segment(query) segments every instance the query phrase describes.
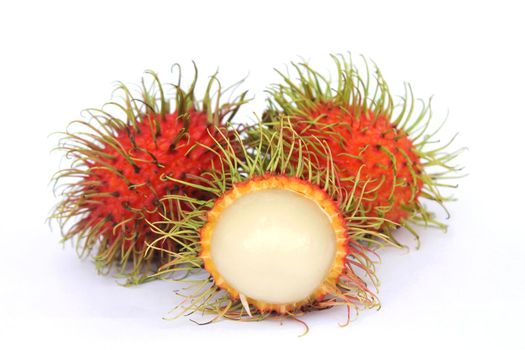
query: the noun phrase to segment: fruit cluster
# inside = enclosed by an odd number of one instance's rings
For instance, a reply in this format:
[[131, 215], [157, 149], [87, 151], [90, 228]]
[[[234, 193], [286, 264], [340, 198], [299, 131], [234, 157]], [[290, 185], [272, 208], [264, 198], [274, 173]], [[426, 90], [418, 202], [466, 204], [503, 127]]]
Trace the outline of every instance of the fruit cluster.
[[333, 55], [337, 75], [334, 83], [305, 63], [292, 63], [293, 75], [279, 73], [283, 81], [269, 87], [267, 108], [256, 123], [237, 123], [234, 115], [249, 104], [246, 91], [226, 102], [216, 76], [210, 78], [202, 97], [196, 97], [197, 70], [188, 89], [181, 86], [180, 76], [176, 84], [163, 85], [156, 73], [147, 71], [150, 87], [143, 78], [142, 88], [136, 94], [123, 84], [119, 85], [120, 99], [106, 104], [104, 108], [87, 110], [88, 118], [71, 123], [56, 147], [70, 160], [70, 167], [54, 174], [55, 190], [60, 199], [51, 216], [59, 225], [65, 240], [73, 240], [81, 256], [92, 256], [100, 272], [116, 271], [131, 285], [160, 277], [191, 281], [194, 286], [180, 306], [181, 314], [196, 310], [216, 314], [212, 319], [261, 319], [271, 317], [295, 317], [307, 311], [343, 305], [350, 311], [378, 306], [374, 265], [380, 248], [386, 245], [401, 247], [397, 232], [404, 227], [419, 241], [417, 228], [423, 226], [446, 228], [424, 204], [430, 201], [442, 205], [453, 198], [441, 194], [440, 187], [454, 187], [447, 180], [457, 177], [458, 168], [451, 164], [460, 151], [447, 152], [449, 144], [437, 145], [436, 130], [432, 130], [430, 100], [417, 108], [410, 84], [405, 86], [405, 96], [393, 98], [378, 68], [363, 60], [364, 74], [360, 73], [350, 56]]

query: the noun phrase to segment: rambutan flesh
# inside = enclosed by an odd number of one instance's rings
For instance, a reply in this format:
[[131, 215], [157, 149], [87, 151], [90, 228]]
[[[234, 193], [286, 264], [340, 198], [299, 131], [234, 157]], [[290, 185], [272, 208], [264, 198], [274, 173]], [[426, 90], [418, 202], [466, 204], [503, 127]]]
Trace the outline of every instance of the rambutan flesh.
[[423, 101], [419, 112], [415, 112], [415, 102], [410, 85], [405, 85], [405, 96], [395, 101], [377, 66], [372, 77], [365, 59], [366, 72], [362, 77], [352, 61], [342, 56], [333, 56], [337, 69], [336, 85], [306, 64], [292, 64], [298, 75], [297, 81], [279, 72], [284, 79], [283, 83], [272, 86], [270, 90], [270, 106], [264, 116], [274, 121], [284, 115], [293, 117], [294, 127], [302, 137], [318, 139], [328, 147], [341, 178], [341, 185], [350, 191], [357, 185], [357, 195], [361, 197], [361, 213], [365, 216], [375, 216], [385, 219], [381, 229], [387, 234], [390, 242], [399, 244], [391, 232], [400, 224], [419, 238], [413, 224], [446, 228], [424, 205], [422, 199], [434, 201], [444, 208], [444, 202], [452, 199], [441, 194], [439, 187], [455, 187], [446, 182], [460, 169], [450, 164], [460, 152], [446, 152], [448, 144], [432, 149], [428, 148], [435, 143], [434, 136], [439, 129], [432, 133], [427, 133], [432, 114], [430, 104]]
[[208, 221], [201, 231], [201, 256], [205, 267], [213, 276], [217, 286], [227, 290], [233, 298], [241, 298], [254, 305], [261, 311], [277, 311], [282, 314], [295, 309], [309, 301], [324, 297], [334, 286], [344, 267], [344, 262], [348, 253], [346, 225], [335, 204], [328, 195], [317, 186], [293, 177], [267, 175], [237, 184], [217, 200], [207, 216]]
[[[232, 319], [260, 319], [270, 317], [294, 317], [306, 311], [322, 309], [338, 305], [346, 305], [349, 309], [378, 306], [378, 302], [365, 281], [377, 282], [373, 274], [373, 263], [366, 248], [357, 243], [355, 236], [380, 234], [369, 229], [369, 221], [379, 220], [354, 216], [360, 199], [340, 189], [338, 177], [328, 159], [322, 159], [322, 167], [313, 153], [325, 145], [301, 139], [292, 127], [289, 120], [282, 119], [271, 127], [259, 124], [248, 132], [250, 145], [246, 144], [246, 133], [237, 134], [235, 142], [223, 137], [222, 142], [228, 144], [217, 152], [222, 165], [197, 184], [199, 189], [206, 189], [212, 196], [209, 200], [190, 201], [188, 210], [182, 211], [183, 218], [172, 221], [169, 230], [153, 225], [154, 229], [167, 240], [185, 239], [193, 250], [172, 254], [172, 260], [160, 268], [160, 274], [183, 274], [182, 279], [190, 280], [197, 290], [189, 293], [179, 308], [182, 314], [198, 311], [216, 313], [214, 320], [224, 317]], [[187, 271], [195, 271], [196, 266], [202, 266], [211, 275], [199, 280], [187, 275]], [[237, 156], [232, 143], [237, 143], [244, 156]], [[169, 194], [163, 201], [172, 199]], [[284, 135], [292, 137], [285, 140]]]
[[[95, 261], [100, 272], [108, 272], [113, 264], [117, 264], [121, 275], [128, 277], [128, 283], [139, 283], [166, 258], [161, 250], [148, 250], [148, 246], [158, 237], [152, 232], [147, 222], [160, 222], [168, 215], [174, 219], [182, 205], [176, 201], [160, 202], [161, 198], [168, 194], [184, 197], [203, 199], [210, 195], [196, 188], [174, 183], [169, 179], [187, 180], [200, 175], [211, 168], [217, 157], [213, 150], [217, 134], [230, 135], [232, 128], [229, 122], [244, 101], [245, 92], [231, 102], [221, 104], [220, 87], [212, 99], [212, 89], [218, 83], [214, 75], [210, 80], [201, 103], [194, 95], [197, 77], [197, 69], [189, 90], [184, 91], [179, 83], [170, 86], [172, 91], [166, 91], [155, 72], [146, 71], [147, 76], [152, 78], [151, 87], [147, 88], [143, 78], [140, 95], [136, 96], [124, 85], [120, 84], [118, 89], [122, 94], [122, 102], [113, 101], [105, 105], [103, 109], [90, 109], [86, 111], [90, 119], [71, 123], [56, 149], [64, 152], [71, 161], [71, 168], [58, 171], [54, 176], [55, 190], [62, 198], [51, 217], [58, 221], [65, 240], [74, 239], [80, 256], [87, 255], [96, 248]], [[171, 252], [184, 249], [184, 242], [165, 241], [156, 243], [161, 247]], [[209, 149], [195, 145], [208, 145]]]

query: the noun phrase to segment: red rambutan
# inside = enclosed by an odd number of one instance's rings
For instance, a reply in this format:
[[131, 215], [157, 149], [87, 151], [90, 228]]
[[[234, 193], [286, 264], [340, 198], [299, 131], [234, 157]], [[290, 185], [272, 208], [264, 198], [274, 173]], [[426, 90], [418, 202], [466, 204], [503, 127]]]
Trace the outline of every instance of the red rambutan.
[[362, 77], [352, 61], [341, 56], [332, 56], [337, 67], [337, 85], [333, 86], [329, 80], [305, 63], [292, 65], [298, 74], [298, 82], [294, 81], [285, 74], [278, 72], [284, 79], [284, 83], [274, 85], [270, 90], [270, 106], [265, 115], [267, 119], [279, 118], [284, 115], [293, 117], [295, 127], [301, 136], [319, 139], [327, 145], [334, 159], [334, 163], [340, 175], [341, 185], [351, 192], [356, 186], [361, 198], [361, 211], [365, 217], [375, 216], [386, 219], [382, 227], [393, 243], [398, 244], [390, 233], [399, 223], [419, 238], [412, 223], [435, 226], [443, 229], [447, 226], [438, 221], [424, 206], [421, 199], [429, 199], [442, 205], [446, 201], [453, 198], [441, 195], [439, 187], [455, 187], [440, 180], [452, 178], [450, 173], [459, 170], [449, 163], [457, 156], [459, 151], [448, 153], [445, 148], [451, 143], [430, 150], [428, 146], [437, 142], [433, 138], [437, 132], [427, 133], [432, 114], [429, 102], [423, 102], [419, 112], [415, 113], [415, 102], [410, 85], [406, 84], [405, 94], [398, 105], [391, 95], [389, 89], [376, 65], [372, 78], [365, 59], [366, 73]]
[[[56, 191], [62, 198], [51, 217], [58, 221], [65, 240], [75, 238], [80, 256], [88, 254], [96, 247], [95, 260], [99, 271], [107, 272], [115, 262], [119, 266], [120, 272], [128, 277], [128, 283], [139, 283], [146, 274], [155, 271], [155, 265], [163, 262], [163, 250], [173, 252], [184, 248], [184, 242], [175, 243], [172, 239], [155, 243], [158, 249], [148, 251], [148, 246], [158, 238], [147, 223], [164, 221], [165, 217], [176, 218], [181, 204], [176, 201], [159, 201], [163, 196], [168, 195], [203, 199], [208, 195], [196, 188], [168, 181], [174, 179], [182, 181], [200, 176], [212, 166], [217, 156], [212, 150], [218, 132], [228, 135], [230, 126], [229, 122], [245, 99], [245, 93], [227, 103], [221, 104], [221, 88], [215, 76], [211, 77], [202, 100], [196, 99], [194, 92], [197, 79], [197, 69], [190, 88], [184, 91], [180, 85], [180, 71], [178, 83], [169, 85], [174, 96], [166, 96], [167, 92], [156, 74], [150, 71], [145, 73], [153, 79], [148, 89], [143, 78], [140, 96], [136, 96], [124, 85], [120, 83], [117, 90], [123, 93], [123, 102], [109, 102], [101, 109], [86, 109], [89, 120], [71, 122], [57, 149], [64, 152], [71, 161], [71, 167], [57, 172], [54, 177]], [[116, 113], [108, 112], [110, 108], [117, 109]], [[216, 85], [218, 90], [212, 95], [212, 90]], [[125, 114], [121, 118], [115, 113]]]

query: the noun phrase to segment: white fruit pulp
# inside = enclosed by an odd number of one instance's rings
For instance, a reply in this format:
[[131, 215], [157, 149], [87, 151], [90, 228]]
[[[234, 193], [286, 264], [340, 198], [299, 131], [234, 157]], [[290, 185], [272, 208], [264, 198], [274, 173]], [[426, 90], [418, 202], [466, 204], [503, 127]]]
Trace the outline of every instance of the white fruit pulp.
[[211, 241], [211, 255], [218, 272], [224, 279], [229, 284], [241, 294], [256, 300], [274, 304], [289, 304], [301, 301], [314, 293], [326, 277], [334, 261], [336, 250], [336, 236], [327, 213], [314, 201], [298, 193], [284, 189], [266, 189], [245, 194], [224, 210], [218, 219]]

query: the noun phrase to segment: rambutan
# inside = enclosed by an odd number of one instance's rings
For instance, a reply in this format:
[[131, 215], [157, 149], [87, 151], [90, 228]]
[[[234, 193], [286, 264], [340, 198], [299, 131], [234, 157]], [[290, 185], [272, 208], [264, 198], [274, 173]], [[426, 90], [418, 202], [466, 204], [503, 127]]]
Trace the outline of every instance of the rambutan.
[[337, 68], [336, 86], [328, 79], [305, 63], [292, 64], [298, 76], [297, 81], [278, 71], [285, 82], [271, 86], [270, 91], [269, 107], [265, 114], [266, 120], [277, 120], [283, 116], [292, 116], [295, 129], [301, 137], [317, 139], [326, 144], [333, 157], [335, 167], [340, 175], [341, 185], [349, 190], [357, 186], [357, 195], [361, 197], [361, 212], [364, 216], [385, 218], [381, 229], [388, 234], [391, 242], [399, 244], [391, 233], [400, 224], [419, 238], [413, 224], [446, 228], [424, 205], [422, 199], [434, 201], [444, 208], [444, 202], [452, 199], [441, 194], [439, 187], [455, 187], [446, 182], [458, 168], [450, 164], [460, 151], [446, 152], [450, 143], [430, 149], [437, 142], [434, 138], [439, 129], [431, 133], [427, 133], [432, 115], [430, 98], [427, 104], [422, 100], [419, 112], [415, 112], [415, 101], [410, 84], [405, 84], [405, 95], [397, 102], [391, 95], [389, 89], [378, 68], [374, 65], [374, 72], [371, 77], [368, 61], [364, 60], [366, 71], [364, 75], [360, 75], [352, 60], [343, 56], [332, 56]]
[[[89, 119], [72, 122], [61, 139], [57, 149], [64, 152], [71, 161], [71, 167], [57, 172], [54, 177], [55, 192], [62, 197], [51, 217], [58, 221], [65, 241], [74, 238], [80, 256], [88, 255], [96, 247], [95, 261], [100, 272], [107, 272], [116, 263], [120, 272], [128, 277], [128, 283], [139, 283], [148, 274], [155, 271], [155, 265], [163, 262], [165, 257], [161, 250], [147, 250], [148, 246], [156, 238], [147, 222], [160, 222], [167, 215], [174, 219], [182, 204], [161, 202], [161, 198], [168, 194], [201, 199], [207, 198], [209, 194], [195, 187], [174, 183], [169, 179], [187, 180], [200, 175], [212, 167], [217, 158], [215, 153], [197, 145], [215, 146], [214, 135], [231, 133], [229, 122], [245, 101], [245, 93], [227, 103], [221, 103], [221, 88], [215, 75], [209, 81], [202, 101], [194, 96], [198, 73], [195, 67], [195, 77], [188, 90], [184, 90], [180, 85], [180, 70], [178, 83], [169, 85], [167, 90], [155, 73], [147, 70], [146, 75], [152, 79], [148, 88], [143, 78], [139, 95], [135, 95], [123, 84], [119, 84], [117, 91], [121, 93], [122, 102], [116, 101], [109, 102], [101, 109], [86, 109]], [[181, 249], [183, 242], [168, 240], [156, 244], [171, 252]]]
[[[209, 192], [212, 197], [207, 200], [187, 199], [189, 209], [183, 212], [183, 218], [172, 221], [168, 231], [163, 223], [154, 227], [161, 240], [186, 241], [189, 250], [172, 253], [172, 260], [159, 268], [161, 274], [183, 273], [183, 279], [190, 280], [197, 290], [188, 294], [180, 306], [181, 314], [197, 311], [216, 313], [214, 320], [224, 317], [231, 319], [261, 319], [269, 317], [295, 317], [306, 311], [323, 309], [337, 305], [346, 305], [348, 309], [379, 306], [377, 300], [365, 281], [376, 283], [369, 251], [356, 241], [357, 236], [380, 234], [370, 229], [370, 222], [379, 219], [368, 219], [356, 215], [360, 199], [341, 188], [330, 157], [322, 158], [314, 156], [319, 148], [324, 148], [323, 144], [301, 138], [285, 117], [271, 126], [260, 124], [245, 133], [237, 133], [234, 142], [221, 132], [221, 138], [216, 140], [218, 146], [216, 153], [221, 164], [199, 181], [195, 187]], [[210, 274], [201, 280], [186, 276], [188, 272], [196, 271], [195, 267], [202, 267]], [[244, 155], [239, 156], [231, 144], [238, 144]], [[181, 199], [167, 194], [162, 201]], [[173, 179], [177, 185], [183, 182]]]

